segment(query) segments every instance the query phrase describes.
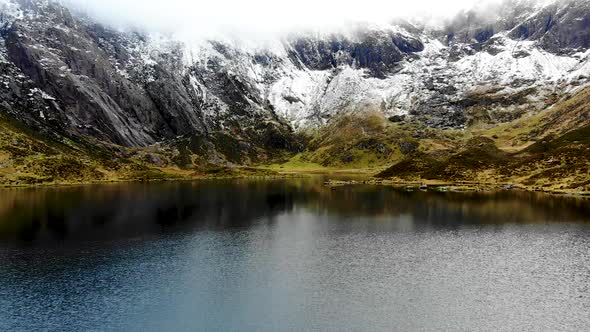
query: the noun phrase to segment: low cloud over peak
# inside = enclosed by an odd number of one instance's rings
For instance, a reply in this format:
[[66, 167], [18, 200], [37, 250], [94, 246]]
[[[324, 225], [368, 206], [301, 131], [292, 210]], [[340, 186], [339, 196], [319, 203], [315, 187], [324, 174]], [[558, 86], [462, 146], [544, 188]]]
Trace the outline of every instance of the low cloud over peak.
[[280, 2], [272, 0], [217, 0], [213, 1], [189, 0], [66, 0], [69, 4], [103, 22], [120, 27], [131, 26], [157, 32], [170, 33], [200, 37], [223, 33], [241, 34], [251, 37], [266, 37], [306, 29], [328, 29], [343, 26], [352, 22], [383, 22], [396, 18], [409, 18], [418, 17], [438, 20], [455, 14], [463, 10], [498, 2], [501, 0], [486, 0], [483, 5], [481, 0], [459, 0], [451, 1], [429, 0], [367, 0], [363, 1], [335, 0], [318, 1], [314, 0], [300, 0], [296, 2]]

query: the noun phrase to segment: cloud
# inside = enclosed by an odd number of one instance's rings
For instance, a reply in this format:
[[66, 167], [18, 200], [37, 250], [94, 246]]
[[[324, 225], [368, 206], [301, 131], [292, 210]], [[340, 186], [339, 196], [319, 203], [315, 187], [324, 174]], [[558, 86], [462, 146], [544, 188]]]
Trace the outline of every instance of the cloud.
[[[267, 37], [303, 29], [327, 29], [343, 26], [352, 22], [382, 22], [398, 17], [407, 17], [417, 16], [435, 18], [448, 17], [462, 10], [471, 8], [477, 4], [481, 4], [482, 0], [455, 0], [451, 1], [433, 0], [305, 0], [290, 1], [268, 0], [66, 0], [77, 9], [87, 13], [99, 21], [120, 27], [133, 26], [151, 31], [197, 37], [209, 36], [222, 33], [228, 33], [254, 37]], [[500, 0], [484, 0], [485, 3], [496, 2]]]

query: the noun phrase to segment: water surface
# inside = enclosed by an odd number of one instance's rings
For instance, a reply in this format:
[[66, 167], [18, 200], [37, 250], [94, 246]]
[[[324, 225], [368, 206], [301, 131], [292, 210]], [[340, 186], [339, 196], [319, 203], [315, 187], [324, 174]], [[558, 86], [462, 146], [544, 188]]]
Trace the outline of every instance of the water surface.
[[178, 330], [277, 331], [286, 330], [371, 331], [457, 330], [474, 331], [581, 331], [590, 326], [590, 204], [584, 200], [527, 193], [466, 194], [400, 191], [389, 187], [367, 186], [325, 187], [321, 178], [268, 181], [220, 181], [185, 183], [144, 184], [0, 191], [0, 331], [38, 330], [118, 330], [141, 331]]

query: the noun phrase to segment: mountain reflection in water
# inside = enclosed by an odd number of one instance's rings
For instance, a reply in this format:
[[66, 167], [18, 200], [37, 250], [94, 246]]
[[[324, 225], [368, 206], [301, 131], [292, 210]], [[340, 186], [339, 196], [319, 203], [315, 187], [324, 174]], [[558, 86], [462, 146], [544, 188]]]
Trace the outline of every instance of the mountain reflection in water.
[[590, 205], [587, 200], [523, 192], [469, 193], [410, 192], [385, 186], [347, 186], [332, 188], [324, 186], [321, 178], [310, 179], [213, 181], [149, 184], [133, 184], [56, 188], [6, 190], [0, 191], [0, 239], [5, 243], [38, 244], [65, 243], [94, 240], [122, 239], [157, 235], [169, 232], [205, 229], [218, 230], [245, 228], [261, 223], [273, 223], [274, 217], [283, 214], [304, 212], [337, 218], [341, 227], [365, 227], [372, 230], [393, 231], [432, 229], [456, 229], [468, 227], [499, 227], [508, 224], [576, 223], [590, 221]]

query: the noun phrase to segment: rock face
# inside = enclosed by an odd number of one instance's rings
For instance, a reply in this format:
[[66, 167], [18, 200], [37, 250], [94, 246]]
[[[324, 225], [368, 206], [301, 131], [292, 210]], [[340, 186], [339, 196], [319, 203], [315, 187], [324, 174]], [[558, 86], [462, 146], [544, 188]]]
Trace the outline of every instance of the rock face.
[[302, 37], [296, 38], [289, 43], [290, 51], [290, 59], [294, 62], [303, 64], [302, 68], [313, 70], [332, 70], [342, 67], [353, 67], [366, 70], [370, 76], [383, 79], [396, 70], [398, 64], [410, 54], [423, 51], [425, 47], [420, 40], [388, 29], [371, 31], [371, 30], [355, 30], [350, 37], [339, 35], [331, 35], [324, 39], [306, 38]]
[[478, 121], [497, 123], [511, 120], [527, 112], [546, 108], [566, 94], [588, 84], [590, 72], [590, 0], [566, 0], [540, 5], [532, 1], [519, 1], [501, 4], [491, 9], [494, 15], [473, 11], [460, 14], [440, 29], [401, 21], [385, 25], [358, 25], [343, 33], [318, 35], [295, 34], [264, 48], [255, 48], [217, 40], [192, 45], [161, 36], [114, 30], [69, 10], [57, 2], [45, 0], [0, 0], [0, 110], [14, 115], [33, 128], [49, 133], [57, 132], [73, 137], [84, 135], [108, 142], [130, 146], [145, 146], [189, 136], [195, 150], [236, 164], [266, 159], [270, 151], [295, 150], [302, 148], [293, 130], [322, 125], [339, 113], [377, 111], [409, 121], [420, 121], [431, 126], [460, 128]]
[[[0, 72], [2, 79], [2, 111], [10, 113], [32, 126], [58, 130], [72, 136], [83, 135], [126, 146], [145, 146], [186, 136], [202, 137], [203, 147], [212, 155], [220, 155], [228, 161], [237, 163], [263, 159], [267, 150], [295, 150], [300, 148], [290, 127], [279, 119], [256, 93], [255, 88], [232, 74], [229, 70], [212, 58], [201, 71], [185, 63], [184, 48], [176, 42], [168, 40], [156, 51], [150, 52], [150, 43], [140, 34], [117, 32], [83, 18], [76, 18], [65, 8], [53, 1], [32, 1], [3, 2], [3, 20], [0, 34], [2, 38]], [[228, 150], [228, 145], [238, 148], [237, 158], [230, 158], [219, 151]]]

